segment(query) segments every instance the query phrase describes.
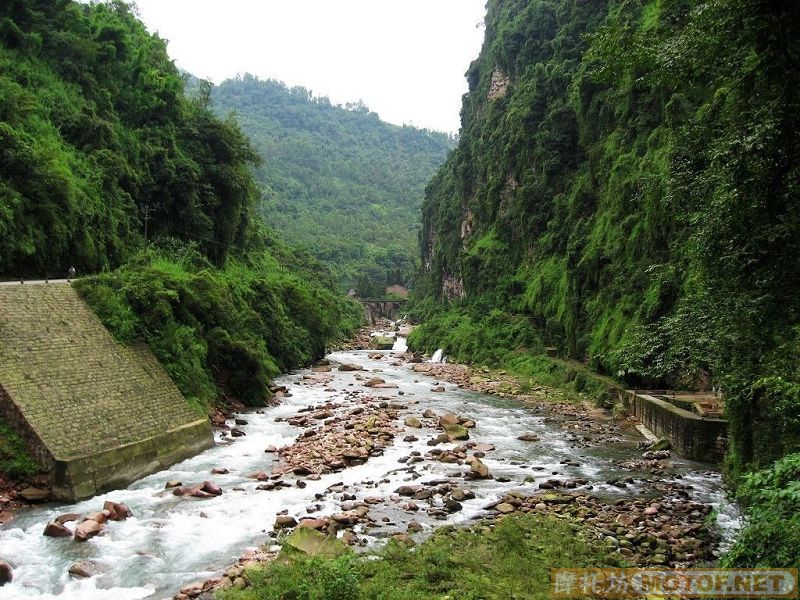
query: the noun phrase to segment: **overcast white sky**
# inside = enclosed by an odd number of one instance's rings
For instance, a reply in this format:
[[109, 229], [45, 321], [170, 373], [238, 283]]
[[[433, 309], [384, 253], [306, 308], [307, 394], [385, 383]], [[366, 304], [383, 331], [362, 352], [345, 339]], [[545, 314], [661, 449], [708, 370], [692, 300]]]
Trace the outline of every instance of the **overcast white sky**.
[[486, 0], [137, 0], [139, 14], [148, 27], [169, 41], [169, 53], [180, 68], [217, 83], [229, 77], [248, 72], [265, 79], [272, 78], [311, 89], [315, 95], [326, 95], [335, 103], [362, 100], [385, 121], [453, 132], [458, 131], [461, 96], [467, 89], [464, 74], [470, 62], [477, 57], [483, 37], [482, 24]]

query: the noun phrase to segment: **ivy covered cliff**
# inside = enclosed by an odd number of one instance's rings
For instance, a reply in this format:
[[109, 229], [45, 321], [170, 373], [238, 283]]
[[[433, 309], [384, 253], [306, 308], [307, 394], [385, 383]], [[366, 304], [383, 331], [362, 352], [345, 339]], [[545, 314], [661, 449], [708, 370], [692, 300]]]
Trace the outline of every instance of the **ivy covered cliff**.
[[794, 3], [757, 0], [614, 0], [594, 2], [539, 0], [489, 0], [483, 49], [466, 73], [470, 92], [464, 97], [460, 143], [426, 189], [421, 240], [423, 264], [417, 287], [417, 307], [425, 322], [411, 339], [412, 345], [431, 351], [440, 346], [457, 359], [503, 365], [532, 372], [546, 368], [542, 350], [549, 345], [629, 384], [722, 390], [730, 423], [729, 471], [734, 477], [800, 450], [800, 293], [800, 41], [800, 15]]

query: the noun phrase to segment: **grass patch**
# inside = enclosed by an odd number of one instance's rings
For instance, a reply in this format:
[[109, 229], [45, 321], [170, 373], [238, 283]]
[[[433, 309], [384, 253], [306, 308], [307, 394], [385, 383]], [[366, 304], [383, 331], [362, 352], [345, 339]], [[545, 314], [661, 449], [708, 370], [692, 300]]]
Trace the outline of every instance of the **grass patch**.
[[23, 440], [4, 422], [0, 419], [0, 472], [5, 474], [12, 478], [19, 479], [32, 476], [39, 472], [39, 467], [28, 454]]
[[514, 515], [501, 520], [492, 526], [482, 525], [464, 529], [443, 527], [421, 545], [410, 548], [392, 541], [377, 554], [364, 557], [350, 554], [334, 559], [313, 558], [282, 564], [277, 562], [247, 572], [253, 586], [245, 590], [232, 590], [216, 593], [217, 600], [348, 600], [367, 599], [398, 600], [514, 598], [536, 599], [550, 597], [549, 568], [564, 567], [619, 566], [617, 560], [600, 549], [591, 546], [574, 533], [574, 524], [549, 517], [526, 515]]

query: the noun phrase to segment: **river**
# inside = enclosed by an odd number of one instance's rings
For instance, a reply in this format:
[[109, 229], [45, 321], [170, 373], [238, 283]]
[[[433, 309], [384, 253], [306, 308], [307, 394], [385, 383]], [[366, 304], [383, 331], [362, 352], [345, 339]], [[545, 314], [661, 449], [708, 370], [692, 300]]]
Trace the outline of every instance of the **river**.
[[[267, 543], [277, 513], [286, 509], [291, 516], [325, 515], [340, 511], [338, 499], [326, 489], [341, 481], [355, 497], [380, 496], [388, 498], [399, 485], [421, 475], [421, 481], [452, 476], [459, 466], [426, 460], [411, 471], [398, 461], [416, 451], [425, 454], [430, 433], [424, 430], [407, 428], [384, 453], [362, 464], [306, 482], [305, 487], [287, 487], [267, 492], [256, 489], [260, 482], [247, 478], [252, 471], [270, 471], [276, 455], [264, 453], [265, 447], [291, 445], [300, 430], [277, 418], [293, 417], [302, 408], [333, 400], [346, 404], [346, 394], [362, 384], [364, 376], [376, 375], [400, 387], [369, 392], [408, 404], [405, 414], [418, 416], [424, 409], [461, 414], [478, 423], [470, 432], [470, 440], [497, 446], [483, 458], [496, 479], [460, 482], [477, 496], [463, 502], [463, 509], [440, 521], [421, 512], [410, 515], [391, 502], [375, 505], [370, 513], [379, 523], [361, 535], [371, 543], [400, 530], [413, 518], [424, 526], [422, 536], [437, 524], [465, 522], [484, 512], [484, 506], [511, 489], [535, 490], [537, 482], [554, 477], [590, 479], [593, 494], [624, 497], [648, 493], [648, 481], [654, 477], [619, 467], [619, 462], [641, 458], [634, 437], [623, 436], [617, 443], [578, 448], [553, 420], [535, 413], [515, 401], [464, 390], [445, 383], [445, 393], [431, 392], [434, 379], [412, 371], [407, 364], [392, 364], [392, 351], [347, 351], [327, 356], [332, 363], [356, 363], [372, 373], [331, 371], [332, 381], [324, 386], [310, 385], [302, 378], [309, 370], [281, 377], [275, 382], [288, 387], [290, 394], [280, 405], [242, 415], [249, 423], [241, 428], [247, 435], [233, 441], [216, 433], [218, 443], [206, 452], [119, 490], [71, 505], [50, 504], [23, 511], [0, 530], [0, 557], [14, 566], [14, 582], [0, 588], [0, 599], [51, 598], [90, 600], [158, 599], [171, 597], [181, 585], [217, 574], [246, 550]], [[679, 477], [693, 488], [691, 499], [714, 504], [724, 543], [728, 543], [739, 522], [736, 507], [726, 500], [719, 473], [709, 466], [673, 457], [667, 477]], [[135, 515], [126, 521], [108, 523], [103, 534], [82, 544], [69, 538], [43, 537], [44, 526], [61, 513], [99, 511], [106, 499], [127, 504]], [[179, 498], [163, 488], [169, 479], [189, 484], [212, 480], [223, 488], [224, 494], [210, 499]], [[73, 563], [92, 560], [99, 574], [86, 579], [75, 579], [66, 572]], [[633, 475], [637, 482], [623, 488], [604, 482]], [[515, 439], [522, 433], [534, 433], [540, 441], [532, 443]], [[211, 475], [214, 467], [228, 468], [229, 475]], [[420, 436], [416, 442], [401, 441], [409, 432]]]

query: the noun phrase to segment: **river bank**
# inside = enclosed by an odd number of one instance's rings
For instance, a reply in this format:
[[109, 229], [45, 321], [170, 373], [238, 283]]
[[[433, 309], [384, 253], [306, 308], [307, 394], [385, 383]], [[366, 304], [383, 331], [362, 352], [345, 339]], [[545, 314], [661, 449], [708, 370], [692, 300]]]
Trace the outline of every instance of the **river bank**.
[[[340, 350], [327, 356], [328, 363], [279, 378], [280, 405], [222, 416], [226, 428], [216, 430], [217, 445], [203, 454], [113, 493], [71, 506], [48, 505], [26, 510], [0, 531], [0, 558], [11, 557], [16, 574], [10, 591], [32, 598], [58, 594], [65, 598], [166, 598], [183, 586], [187, 597], [198, 597], [215, 585], [245, 586], [244, 564], [274, 556], [279, 538], [298, 524], [333, 533], [356, 548], [370, 550], [395, 537], [421, 542], [441, 525], [466, 525], [477, 519], [493, 519], [503, 514], [562, 514], [583, 524], [593, 543], [614, 545], [617, 555], [658, 564], [675, 564], [707, 560], [716, 548], [715, 521], [724, 540], [735, 527], [736, 511], [725, 498], [719, 474], [709, 466], [672, 457], [651, 462], [642, 459], [637, 433], [606, 418], [593, 419], [572, 405], [573, 415], [538, 411], [513, 398], [476, 392], [446, 381], [442, 375], [413, 371], [423, 364], [403, 350]], [[102, 534], [84, 543], [41, 536], [46, 524], [65, 512], [88, 514], [107, 500], [126, 503], [134, 515], [125, 521], [109, 523]], [[222, 495], [176, 494], [166, 484], [178, 482], [189, 492], [207, 480], [221, 488]], [[78, 581], [67, 572], [80, 560], [94, 564], [96, 575]], [[685, 517], [691, 530], [673, 529]]]

